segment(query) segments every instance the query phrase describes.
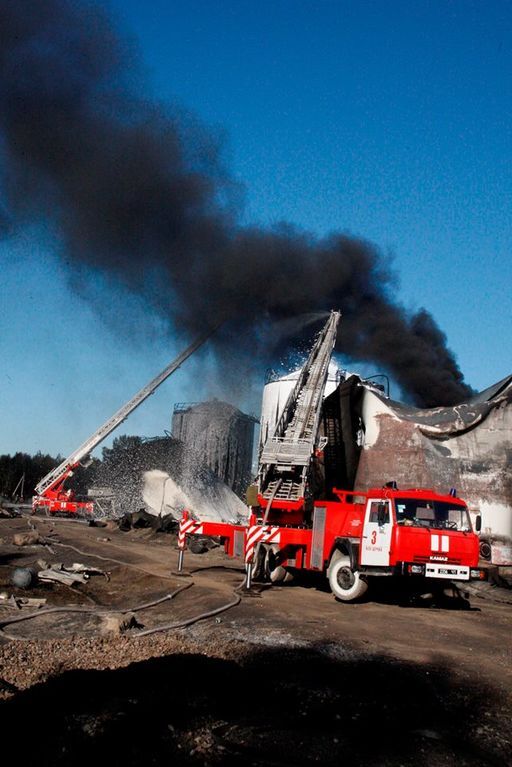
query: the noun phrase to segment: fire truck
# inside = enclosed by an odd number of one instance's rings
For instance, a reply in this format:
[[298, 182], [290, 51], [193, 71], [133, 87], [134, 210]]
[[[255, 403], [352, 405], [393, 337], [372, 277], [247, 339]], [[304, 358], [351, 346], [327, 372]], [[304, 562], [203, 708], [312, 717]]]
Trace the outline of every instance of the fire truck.
[[94, 510], [94, 503], [90, 500], [86, 501], [77, 499], [73, 490], [64, 488], [65, 483], [80, 465], [87, 466], [90, 460], [90, 453], [102, 442], [143, 402], [193, 354], [217, 329], [218, 325], [201, 335], [180, 354], [158, 375], [137, 393], [98, 429], [78, 448], [59, 465], [40, 480], [35, 489], [35, 494], [32, 501], [32, 513], [42, 510], [51, 516], [58, 513], [71, 514], [81, 514], [91, 515]]
[[372, 578], [380, 576], [420, 577], [437, 580], [464, 581], [485, 578], [485, 571], [479, 568], [479, 538], [473, 530], [467, 507], [453, 489], [446, 496], [429, 489], [399, 489], [393, 481], [364, 492], [321, 487], [321, 459], [328, 440], [320, 434], [321, 410], [328, 368], [336, 338], [341, 313], [333, 311], [313, 346], [272, 432], [261, 447], [257, 481], [248, 490], [249, 524], [218, 523], [199, 519], [191, 510], [184, 510], [178, 534], [179, 560], [178, 568], [182, 569], [188, 535], [215, 536], [223, 541], [226, 554], [245, 558], [246, 587], [250, 588], [252, 580], [267, 580], [273, 583], [284, 582], [301, 570], [325, 574], [335, 598], [348, 602], [363, 597]]

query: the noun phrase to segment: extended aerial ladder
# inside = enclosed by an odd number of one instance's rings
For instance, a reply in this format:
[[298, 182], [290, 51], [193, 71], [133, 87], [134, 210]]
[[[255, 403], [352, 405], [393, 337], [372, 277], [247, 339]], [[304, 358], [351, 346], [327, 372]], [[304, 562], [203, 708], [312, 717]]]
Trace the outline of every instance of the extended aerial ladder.
[[[316, 453], [325, 447], [326, 439], [320, 436], [320, 421], [324, 394], [330, 360], [335, 343], [340, 312], [332, 311], [300, 372], [295, 385], [288, 397], [278, 422], [261, 449], [257, 482], [248, 490], [248, 502], [252, 510], [246, 524], [217, 523], [198, 519], [188, 510], [184, 512], [180, 527], [178, 542], [180, 553], [178, 570], [182, 569], [187, 535], [206, 535], [220, 537], [224, 543], [225, 551], [229, 556], [244, 556], [247, 567], [247, 587], [251, 582], [252, 575], [261, 572], [262, 555], [271, 555], [278, 550], [285, 538], [297, 554], [293, 561], [295, 566], [300, 566], [312, 535], [311, 515], [314, 498], [312, 477]], [[285, 576], [284, 567], [280, 567], [273, 573]]]
[[32, 505], [34, 514], [38, 508], [43, 509], [48, 513], [65, 512], [72, 513], [93, 511], [93, 503], [89, 501], [77, 501], [72, 490], [64, 490], [64, 482], [72, 476], [78, 465], [88, 465], [90, 453], [108, 436], [173, 373], [215, 332], [217, 325], [200, 336], [180, 354], [158, 375], [137, 393], [98, 429], [79, 447], [59, 465], [42, 478], [36, 487]]
[[303, 506], [308, 492], [312, 462], [316, 451], [321, 451], [325, 445], [327, 438], [319, 438], [319, 429], [322, 403], [332, 351], [335, 343], [340, 316], [340, 312], [332, 311], [329, 318], [312, 349], [306, 362], [301, 370], [297, 381], [286, 402], [282, 413], [273, 432], [269, 436], [262, 448], [259, 461], [258, 488], [259, 503], [262, 508], [272, 505], [283, 509], [298, 510]]

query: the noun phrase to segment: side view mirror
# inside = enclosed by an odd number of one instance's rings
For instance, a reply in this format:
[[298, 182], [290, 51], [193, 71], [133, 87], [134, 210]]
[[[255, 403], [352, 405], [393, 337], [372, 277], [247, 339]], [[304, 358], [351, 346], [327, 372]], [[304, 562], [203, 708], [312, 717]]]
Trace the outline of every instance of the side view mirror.
[[480, 514], [478, 514], [475, 519], [475, 531], [480, 533], [482, 524], [482, 519]]

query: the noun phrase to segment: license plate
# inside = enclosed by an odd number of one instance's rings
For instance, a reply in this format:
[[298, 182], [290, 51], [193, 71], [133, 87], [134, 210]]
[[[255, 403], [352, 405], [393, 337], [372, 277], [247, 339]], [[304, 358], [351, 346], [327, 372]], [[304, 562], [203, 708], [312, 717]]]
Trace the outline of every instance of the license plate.
[[462, 580], [469, 580], [469, 567], [461, 566], [450, 566], [434, 564], [426, 564], [425, 575], [427, 577]]

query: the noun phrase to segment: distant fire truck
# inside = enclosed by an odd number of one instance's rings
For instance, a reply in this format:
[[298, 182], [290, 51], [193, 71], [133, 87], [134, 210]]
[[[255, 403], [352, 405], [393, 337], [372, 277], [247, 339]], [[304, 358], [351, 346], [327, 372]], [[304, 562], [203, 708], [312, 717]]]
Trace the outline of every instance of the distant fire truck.
[[65, 482], [72, 476], [78, 467], [88, 465], [90, 458], [90, 453], [102, 442], [143, 402], [201, 346], [216, 330], [216, 326], [200, 336], [177, 357], [157, 376], [144, 387], [112, 416], [79, 447], [58, 466], [41, 479], [35, 489], [35, 494], [32, 501], [32, 509], [35, 514], [40, 509], [51, 515], [58, 513], [71, 514], [84, 513], [89, 515], [93, 513], [94, 505], [92, 501], [78, 500], [71, 489], [64, 489]]
[[283, 583], [292, 573], [302, 570], [316, 571], [327, 576], [333, 594], [342, 601], [351, 601], [365, 594], [370, 579], [376, 576], [421, 576], [440, 580], [465, 581], [485, 578], [485, 571], [479, 569], [479, 540], [472, 528], [467, 506], [453, 491], [448, 495], [440, 495], [429, 489], [398, 489], [393, 481], [365, 492], [332, 488], [328, 499], [315, 497], [317, 463], [326, 444], [326, 438], [319, 435], [321, 409], [328, 367], [335, 341], [340, 312], [331, 312], [288, 398], [275, 428], [261, 449], [257, 482], [249, 489], [248, 498], [251, 514], [247, 525], [212, 522], [195, 518], [188, 510], [184, 512], [179, 531], [180, 569], [188, 535], [203, 535], [221, 537], [228, 555], [245, 557], [248, 587], [254, 578]]

